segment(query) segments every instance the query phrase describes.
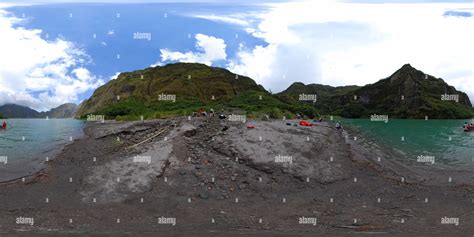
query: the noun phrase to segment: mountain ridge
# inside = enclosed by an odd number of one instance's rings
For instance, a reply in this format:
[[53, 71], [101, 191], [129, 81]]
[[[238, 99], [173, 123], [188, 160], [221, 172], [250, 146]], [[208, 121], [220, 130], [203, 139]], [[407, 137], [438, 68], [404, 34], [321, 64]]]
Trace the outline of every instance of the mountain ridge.
[[[457, 90], [452, 86], [448, 85], [443, 79], [434, 77], [423, 72], [413, 67], [409, 64], [405, 64], [391, 75], [374, 83], [363, 86], [343, 87], [344, 91], [341, 92], [341, 87], [337, 87], [325, 86], [323, 91], [322, 85], [315, 86], [314, 84], [304, 85], [294, 83], [284, 91], [277, 94], [282, 98], [295, 98], [295, 94], [305, 91], [307, 93], [315, 93], [320, 95], [319, 100], [314, 105], [319, 108], [322, 113], [330, 113], [353, 118], [364, 117], [368, 117], [372, 114], [386, 114], [398, 118], [425, 118], [426, 115], [430, 118], [465, 118], [472, 117], [473, 109], [468, 96], [463, 92]], [[327, 90], [331, 93], [329, 96]], [[299, 89], [295, 90], [295, 86]]]
[[71, 103], [66, 103], [52, 109], [48, 111], [43, 112], [39, 112], [26, 106], [15, 104], [9, 104], [11, 103], [0, 106], [0, 113], [3, 117], [10, 118], [47, 118], [45, 117], [54, 118], [73, 118], [77, 110], [78, 105]]
[[[269, 115], [274, 118], [291, 117], [297, 114], [302, 114], [312, 117], [323, 115], [337, 115], [350, 118], [369, 117], [373, 114], [385, 114], [395, 118], [462, 118], [473, 117], [474, 110], [468, 96], [464, 93], [449, 85], [442, 79], [428, 75], [407, 63], [389, 76], [378, 81], [364, 86], [349, 85], [336, 87], [314, 83], [306, 85], [300, 82], [294, 82], [284, 91], [273, 94], [250, 78], [232, 73], [226, 69], [195, 63], [175, 63], [128, 72], [121, 73], [118, 77], [97, 88], [89, 99], [84, 100], [79, 106], [66, 104], [47, 112], [38, 112], [26, 109], [19, 115], [33, 117], [62, 117], [73, 116], [83, 118], [90, 114], [104, 115], [110, 119], [124, 118], [133, 119], [188, 115], [203, 108], [207, 110], [211, 109], [222, 110], [240, 109], [253, 116]], [[304, 97], [309, 94], [314, 96], [313, 102]], [[8, 112], [4, 116], [11, 117]]]

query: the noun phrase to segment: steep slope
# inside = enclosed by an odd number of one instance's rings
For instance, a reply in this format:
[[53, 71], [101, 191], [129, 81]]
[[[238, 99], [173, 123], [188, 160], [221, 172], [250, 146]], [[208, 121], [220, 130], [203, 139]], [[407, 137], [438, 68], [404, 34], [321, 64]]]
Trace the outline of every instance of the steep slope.
[[[414, 68], [410, 65], [406, 64], [389, 77], [372, 84], [362, 87], [354, 92], [358, 97], [358, 101], [353, 104], [362, 104], [366, 111], [354, 114], [360, 116], [366, 116], [374, 113], [381, 114], [387, 114], [394, 117], [407, 118], [423, 118], [427, 116], [431, 118], [465, 118], [472, 114], [472, 106], [468, 97], [464, 92], [458, 91], [452, 86], [448, 85], [444, 80], [426, 74]], [[445, 95], [452, 96], [451, 100], [446, 100]]]
[[79, 106], [73, 103], [66, 103], [50, 110], [51, 111], [45, 112], [41, 112], [41, 116], [44, 117], [48, 116], [50, 118], [73, 118]]
[[423, 118], [427, 116], [430, 118], [467, 118], [472, 116], [473, 112], [472, 106], [468, 97], [464, 92], [458, 91], [452, 86], [448, 85], [444, 80], [426, 74], [414, 68], [410, 65], [406, 64], [390, 76], [375, 83], [360, 87], [355, 86], [341, 87], [334, 87], [314, 84], [306, 85], [299, 83], [295, 83], [286, 90], [278, 94], [279, 98], [290, 99], [296, 99], [302, 93], [314, 93], [318, 95], [318, 100], [314, 105], [324, 114], [334, 114], [346, 117], [367, 117], [373, 114], [380, 114], [387, 115], [398, 118]]
[[77, 115], [79, 117], [92, 113], [103, 113], [111, 116], [144, 113], [166, 107], [170, 109], [193, 107], [203, 105], [207, 103], [229, 101], [243, 94], [251, 92], [259, 93], [265, 95], [270, 95], [262, 86], [256, 84], [252, 79], [242, 76], [237, 76], [227, 70], [194, 63], [176, 63], [131, 72], [121, 73], [117, 79], [111, 81], [97, 89], [89, 99], [83, 102], [78, 110]]
[[300, 95], [316, 95], [317, 98], [315, 103], [308, 101], [303, 103], [314, 105], [322, 114], [327, 114], [334, 113], [334, 111], [341, 110], [344, 104], [349, 102], [351, 96], [356, 90], [360, 88], [359, 86], [348, 86], [334, 87], [326, 85], [316, 84], [310, 84], [306, 85], [300, 82], [296, 82], [291, 85], [286, 90], [279, 93], [276, 95], [281, 99], [286, 101], [290, 101], [294, 103], [302, 103], [300, 100]]

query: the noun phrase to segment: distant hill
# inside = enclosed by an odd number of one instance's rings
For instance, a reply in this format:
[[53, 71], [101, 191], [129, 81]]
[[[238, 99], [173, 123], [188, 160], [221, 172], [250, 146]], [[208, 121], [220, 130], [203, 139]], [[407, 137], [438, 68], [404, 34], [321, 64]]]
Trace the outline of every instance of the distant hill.
[[473, 112], [473, 108], [468, 96], [464, 92], [458, 91], [452, 86], [448, 85], [444, 80], [426, 74], [414, 68], [410, 64], [406, 64], [390, 76], [375, 83], [360, 87], [356, 86], [334, 87], [314, 84], [306, 85], [299, 83], [294, 83], [286, 90], [277, 95], [284, 100], [297, 100], [300, 93], [317, 94], [318, 100], [314, 105], [324, 114], [332, 114], [355, 118], [362, 117], [368, 117], [373, 114], [386, 115], [398, 118], [423, 118], [427, 116], [430, 118], [468, 118], [472, 116]]
[[0, 106], [0, 113], [2, 113], [4, 117], [9, 118], [36, 118], [40, 117], [40, 113], [37, 111], [27, 107], [14, 104], [5, 104], [7, 105]]
[[42, 117], [46, 117], [47, 116], [50, 118], [73, 118], [79, 107], [79, 106], [73, 103], [66, 103], [50, 110], [51, 111], [45, 112], [41, 112]]
[[39, 112], [28, 107], [14, 104], [8, 104], [0, 106], [0, 114], [7, 118], [44, 118], [48, 116], [50, 118], [73, 118], [78, 107], [77, 105], [71, 103], [67, 103], [60, 106], [56, 108], [51, 109], [50, 111], [44, 112]]

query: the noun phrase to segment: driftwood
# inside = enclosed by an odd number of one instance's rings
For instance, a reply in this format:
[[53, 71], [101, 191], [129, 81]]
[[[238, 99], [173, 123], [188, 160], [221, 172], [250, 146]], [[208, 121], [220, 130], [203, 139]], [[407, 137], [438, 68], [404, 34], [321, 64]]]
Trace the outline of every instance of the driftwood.
[[155, 134], [148, 138], [136, 144], [130, 146], [125, 149], [128, 149], [133, 148], [142, 144], [158, 136], [166, 131], [170, 130], [168, 129], [170, 128], [165, 128], [163, 129], [162, 129]]

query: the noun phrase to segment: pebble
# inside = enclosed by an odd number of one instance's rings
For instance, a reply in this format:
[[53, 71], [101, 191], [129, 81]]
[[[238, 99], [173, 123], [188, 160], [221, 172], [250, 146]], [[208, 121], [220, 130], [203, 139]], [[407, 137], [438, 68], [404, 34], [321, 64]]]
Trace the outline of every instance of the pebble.
[[239, 189], [243, 190], [244, 189], [248, 186], [245, 184], [241, 184], [237, 187], [239, 187]]

